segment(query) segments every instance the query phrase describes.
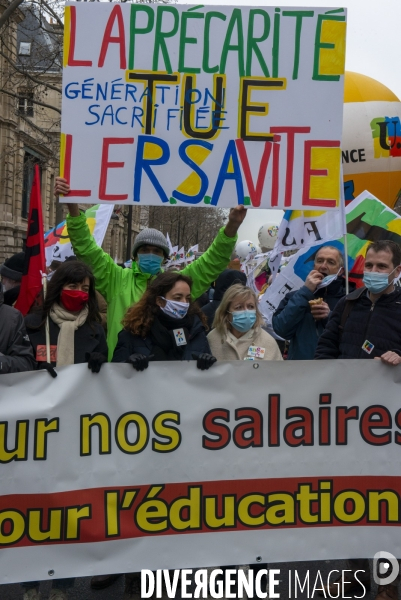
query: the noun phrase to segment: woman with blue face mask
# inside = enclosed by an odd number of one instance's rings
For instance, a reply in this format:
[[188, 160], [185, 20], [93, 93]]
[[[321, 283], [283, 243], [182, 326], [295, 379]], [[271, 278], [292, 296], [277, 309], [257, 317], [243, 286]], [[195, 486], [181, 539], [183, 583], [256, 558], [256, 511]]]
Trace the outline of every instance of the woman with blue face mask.
[[141, 371], [148, 367], [149, 361], [197, 360], [197, 367], [203, 370], [209, 368], [216, 360], [211, 354], [206, 335], [206, 319], [196, 304], [191, 301], [191, 293], [192, 279], [178, 272], [167, 272], [159, 275], [149, 286], [142, 298], [126, 312], [123, 322], [124, 329], [119, 333], [117, 346], [115, 350], [112, 362], [130, 362], [136, 370]]
[[[208, 339], [212, 353], [219, 360], [282, 360], [282, 355], [276, 342], [267, 332], [262, 329], [263, 319], [258, 307], [258, 302], [255, 294], [251, 289], [240, 284], [234, 284], [226, 290], [219, 306], [216, 311], [213, 323], [214, 329], [208, 334]], [[250, 565], [255, 579], [259, 570], [268, 568], [265, 563]], [[267, 583], [266, 576], [262, 576], [261, 587], [265, 590]], [[236, 566], [222, 567], [223, 572], [227, 569], [232, 569]]]
[[259, 310], [256, 296], [251, 289], [240, 284], [235, 284], [226, 291], [216, 312], [213, 324], [214, 328], [208, 336], [208, 340], [213, 354], [219, 360], [282, 360], [282, 356], [276, 342], [267, 332], [262, 329], [263, 319]]

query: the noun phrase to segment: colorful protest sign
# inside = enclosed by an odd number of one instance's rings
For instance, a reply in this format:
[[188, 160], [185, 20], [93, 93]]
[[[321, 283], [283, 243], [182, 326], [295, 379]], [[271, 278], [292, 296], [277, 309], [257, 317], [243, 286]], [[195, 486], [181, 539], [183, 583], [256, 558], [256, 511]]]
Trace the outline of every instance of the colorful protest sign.
[[1, 376], [2, 421], [0, 429], [0, 583], [130, 571], [255, 563], [257, 555], [264, 562], [311, 560], [372, 556], [383, 547], [401, 559], [399, 446], [401, 442], [398, 377], [389, 375], [397, 370], [372, 360], [371, 361], [267, 362], [239, 361], [216, 364], [210, 371], [200, 372], [194, 363], [153, 363], [141, 374], [126, 364], [104, 364], [99, 375], [89, 374], [86, 364], [60, 368], [54, 380], [45, 371]]
[[296, 209], [335, 208], [339, 203], [346, 20], [346, 9], [311, 8], [291, 10], [277, 7], [169, 6], [141, 3], [74, 3], [66, 4], [65, 23], [61, 149], [61, 174], [71, 182], [70, 202], [92, 201], [160, 205], [228, 207], [243, 204], [251, 207]]
[[[54, 228], [45, 233], [45, 248], [46, 264], [48, 267], [53, 260], [63, 261], [69, 256], [74, 254], [68, 233], [66, 221], [64, 221]], [[101, 247], [115, 205], [95, 205], [85, 212], [89, 228], [97, 244]]]
[[[401, 245], [401, 217], [366, 190], [354, 200], [348, 204], [345, 210], [347, 227], [347, 257], [349, 273], [349, 280], [355, 283], [357, 287], [361, 287], [364, 267], [364, 259], [368, 245], [374, 241], [388, 239]], [[308, 274], [313, 267], [314, 257], [319, 248], [328, 244], [336, 247], [345, 255], [343, 237], [335, 238], [325, 238], [324, 235], [331, 231], [337, 231], [341, 225], [340, 213], [330, 213], [311, 217], [308, 227], [312, 231], [315, 239], [313, 244], [304, 244], [300, 251], [289, 258], [288, 264], [281, 271], [261, 299], [260, 308], [269, 325], [273, 314], [286, 293], [299, 289], [303, 284]], [[285, 222], [289, 228], [289, 237], [296, 234], [296, 230], [291, 229], [291, 220]], [[299, 217], [300, 230], [305, 229], [303, 217]]]

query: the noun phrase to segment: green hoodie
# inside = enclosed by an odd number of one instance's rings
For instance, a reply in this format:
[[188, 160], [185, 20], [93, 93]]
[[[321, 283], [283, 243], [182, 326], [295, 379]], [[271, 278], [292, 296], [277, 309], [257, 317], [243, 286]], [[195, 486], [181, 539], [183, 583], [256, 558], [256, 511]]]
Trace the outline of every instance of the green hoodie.
[[[96, 288], [105, 299], [108, 305], [107, 320], [107, 339], [109, 351], [109, 361], [112, 358], [117, 341], [119, 331], [122, 329], [121, 322], [128, 308], [139, 300], [147, 289], [148, 283], [154, 276], [141, 272], [136, 262], [132, 261], [132, 269], [127, 269], [117, 266], [112, 258], [97, 245], [89, 230], [85, 215], [82, 211], [78, 217], [67, 216], [67, 223], [68, 233], [76, 256], [92, 268], [96, 281]], [[194, 300], [207, 290], [210, 285], [227, 266], [229, 262], [237, 240], [237, 236], [230, 238], [226, 236], [222, 227], [214, 241], [207, 251], [199, 258], [183, 269], [181, 273], [191, 277], [193, 281], [192, 296]]]

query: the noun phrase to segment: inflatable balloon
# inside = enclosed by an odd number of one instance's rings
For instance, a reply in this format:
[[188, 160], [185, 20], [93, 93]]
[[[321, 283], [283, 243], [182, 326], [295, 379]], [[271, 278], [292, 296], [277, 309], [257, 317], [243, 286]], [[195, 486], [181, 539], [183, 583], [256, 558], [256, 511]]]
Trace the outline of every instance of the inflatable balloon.
[[237, 258], [241, 261], [243, 261], [251, 254], [255, 255], [260, 253], [260, 248], [250, 240], [243, 240], [236, 245], [234, 253], [236, 258]]
[[261, 226], [258, 232], [258, 239], [259, 243], [263, 250], [263, 251], [267, 251], [273, 249], [277, 237], [278, 231], [278, 225], [274, 224], [266, 224]]
[[401, 194], [401, 101], [390, 89], [372, 78], [353, 72], [346, 72], [344, 80], [344, 103], [342, 155], [344, 178], [345, 200], [352, 200], [366, 189], [384, 203], [393, 208]]

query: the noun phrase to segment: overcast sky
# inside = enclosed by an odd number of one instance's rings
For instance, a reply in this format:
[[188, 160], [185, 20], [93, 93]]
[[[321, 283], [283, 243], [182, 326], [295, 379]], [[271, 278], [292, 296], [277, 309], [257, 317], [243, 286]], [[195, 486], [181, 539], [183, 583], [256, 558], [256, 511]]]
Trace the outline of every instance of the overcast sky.
[[[275, 6], [306, 7], [346, 7], [348, 11], [346, 69], [364, 74], [376, 79], [391, 89], [401, 99], [401, 47], [400, 42], [401, 0], [347, 0], [343, 4], [337, 3], [320, 1], [315, 3], [308, 3], [303, 0], [279, 0]], [[247, 239], [257, 242], [257, 233], [260, 225], [268, 222], [277, 223], [281, 220], [282, 211], [256, 210], [249, 210], [245, 222], [240, 231], [240, 240]], [[204, 5], [214, 4], [221, 5], [274, 5], [266, 0], [252, 0], [248, 2], [234, 2], [230, 0], [202, 0]]]

